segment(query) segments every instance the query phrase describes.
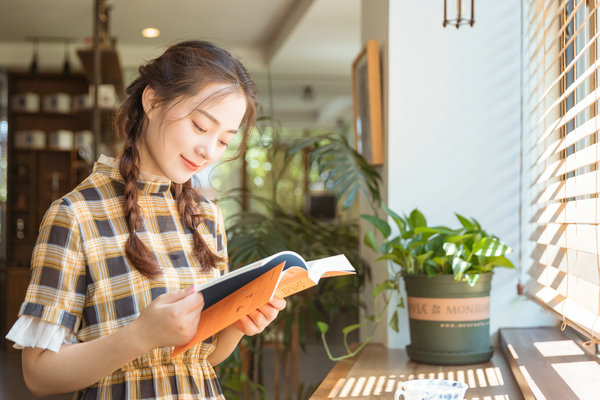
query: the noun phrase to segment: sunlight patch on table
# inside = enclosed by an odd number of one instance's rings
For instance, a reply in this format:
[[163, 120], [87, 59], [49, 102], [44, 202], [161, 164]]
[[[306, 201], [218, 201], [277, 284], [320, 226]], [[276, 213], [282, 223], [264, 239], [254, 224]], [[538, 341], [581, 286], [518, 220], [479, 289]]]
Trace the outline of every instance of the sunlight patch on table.
[[583, 361], [581, 362], [553, 363], [552, 366], [557, 373], [578, 397], [584, 399], [598, 398], [598, 393], [600, 393], [600, 365], [594, 361]]
[[558, 340], [560, 341], [555, 341], [535, 342], [534, 345], [539, 352], [545, 357], [563, 356], [584, 355], [584, 351], [572, 340]]

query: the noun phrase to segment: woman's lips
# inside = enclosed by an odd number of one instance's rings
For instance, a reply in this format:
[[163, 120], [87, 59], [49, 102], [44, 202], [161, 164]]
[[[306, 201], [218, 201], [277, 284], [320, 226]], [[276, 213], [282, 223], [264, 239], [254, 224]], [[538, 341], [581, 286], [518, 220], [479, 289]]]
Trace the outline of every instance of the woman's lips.
[[198, 170], [200, 166], [186, 159], [185, 157], [181, 156], [182, 159], [184, 164], [190, 171], [194, 171]]

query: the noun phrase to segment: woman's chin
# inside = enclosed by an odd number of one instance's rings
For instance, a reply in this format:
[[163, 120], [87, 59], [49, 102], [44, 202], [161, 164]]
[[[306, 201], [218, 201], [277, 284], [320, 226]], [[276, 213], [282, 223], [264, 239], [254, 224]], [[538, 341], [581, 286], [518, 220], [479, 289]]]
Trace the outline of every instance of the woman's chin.
[[191, 176], [186, 176], [188, 177], [176, 177], [175, 179], [171, 179], [171, 182], [177, 184], [183, 184], [187, 182], [191, 179]]

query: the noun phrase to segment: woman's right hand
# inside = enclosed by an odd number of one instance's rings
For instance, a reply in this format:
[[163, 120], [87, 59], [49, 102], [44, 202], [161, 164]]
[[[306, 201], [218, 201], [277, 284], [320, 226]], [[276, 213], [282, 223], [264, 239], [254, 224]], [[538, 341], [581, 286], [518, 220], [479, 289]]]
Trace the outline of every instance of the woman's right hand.
[[183, 345], [188, 343], [195, 335], [201, 315], [201, 311], [204, 305], [203, 295], [192, 287], [172, 292], [166, 293], [156, 298], [148, 307], [143, 310], [137, 320], [132, 323], [135, 327], [138, 337], [142, 340], [149, 351], [159, 347]]

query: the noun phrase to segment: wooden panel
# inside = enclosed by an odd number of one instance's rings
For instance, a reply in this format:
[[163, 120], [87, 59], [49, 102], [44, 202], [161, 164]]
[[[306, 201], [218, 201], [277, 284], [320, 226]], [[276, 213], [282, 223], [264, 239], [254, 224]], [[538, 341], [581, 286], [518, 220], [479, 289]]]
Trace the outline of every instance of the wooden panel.
[[581, 399], [595, 399], [600, 391], [600, 367], [596, 359], [582, 343], [582, 340], [572, 333], [563, 333], [556, 327], [546, 327], [544, 328], [510, 328], [500, 329], [499, 335], [502, 347], [514, 375], [526, 398], [544, 398], [548, 400]]
[[381, 345], [369, 345], [353, 360], [341, 361], [335, 366], [315, 392], [310, 399], [351, 399], [355, 400], [376, 399], [393, 399], [395, 391], [403, 381], [414, 379], [424, 379], [428, 378], [457, 380], [466, 382], [469, 386], [465, 399], [486, 398], [512, 400], [523, 398], [505, 360], [500, 352], [495, 353], [491, 361], [487, 363], [459, 366], [442, 366], [416, 363], [409, 360], [404, 349], [389, 349]]
[[[4, 327], [3, 338], [14, 323], [17, 320], [20, 307], [24, 299], [29, 281], [29, 268], [23, 267], [8, 267], [6, 273], [6, 279], [7, 283], [6, 288], [6, 318]], [[5, 339], [6, 348], [12, 348], [12, 342], [10, 342]]]

